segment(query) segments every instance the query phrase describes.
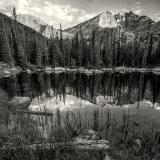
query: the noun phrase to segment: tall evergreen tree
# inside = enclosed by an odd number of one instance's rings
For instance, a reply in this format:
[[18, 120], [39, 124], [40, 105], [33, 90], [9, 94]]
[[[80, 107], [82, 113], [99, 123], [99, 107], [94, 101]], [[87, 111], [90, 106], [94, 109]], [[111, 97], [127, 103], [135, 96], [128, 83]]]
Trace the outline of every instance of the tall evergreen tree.
[[[15, 61], [17, 65], [23, 67], [21, 68], [26, 68], [28, 65], [27, 56], [26, 58], [24, 43], [24, 39], [25, 39], [24, 35], [24, 31], [22, 25], [20, 28], [20, 25], [19, 27], [16, 19], [17, 15], [16, 17], [16, 11], [14, 7], [13, 12], [13, 14], [15, 18], [15, 20], [11, 23], [13, 23], [12, 25], [12, 29], [13, 43], [14, 53]], [[21, 29], [21, 33], [20, 31]]]
[[13, 14], [12, 12], [13, 18], [16, 22], [17, 20], [16, 8], [14, 6], [13, 10]]
[[13, 65], [13, 58], [11, 54], [11, 49], [9, 44], [9, 40], [7, 34], [7, 32], [5, 26], [4, 19], [3, 16], [0, 20], [0, 52], [1, 56], [0, 56], [3, 62], [4, 62], [11, 65], [12, 67]]

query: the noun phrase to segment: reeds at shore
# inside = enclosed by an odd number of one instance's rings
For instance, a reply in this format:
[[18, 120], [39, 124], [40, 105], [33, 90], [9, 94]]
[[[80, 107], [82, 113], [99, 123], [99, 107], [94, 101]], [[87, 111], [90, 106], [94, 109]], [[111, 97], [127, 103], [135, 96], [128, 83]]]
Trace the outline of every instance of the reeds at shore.
[[[4, 109], [4, 110], [0, 112], [0, 133], [1, 149], [0, 154], [4, 159], [13, 155], [18, 159], [24, 158], [25, 159], [39, 159], [39, 155], [45, 156], [46, 154], [46, 158], [59, 156], [63, 160], [65, 156], [69, 156], [72, 160], [77, 151], [73, 149], [65, 148], [65, 143], [70, 142], [76, 137], [80, 135], [85, 131], [91, 129], [97, 132], [99, 139], [109, 140], [110, 149], [108, 151], [113, 159], [118, 159], [117, 156], [121, 159], [143, 159], [148, 160], [153, 159], [158, 160], [160, 153], [160, 133], [151, 126], [147, 125], [140, 126], [133, 121], [131, 117], [128, 113], [124, 113], [122, 118], [120, 122], [117, 121], [110, 111], [106, 111], [95, 110], [91, 112], [86, 113], [80, 112], [82, 111], [72, 112], [73, 111], [61, 112], [58, 108], [53, 114], [53, 116], [35, 116], [24, 114], [13, 115], [9, 111]], [[50, 149], [40, 148], [36, 150], [32, 150], [29, 146], [33, 144], [40, 144], [53, 143], [62, 143], [58, 146]], [[86, 159], [93, 151], [79, 151], [77, 155], [79, 159]], [[101, 152], [101, 155], [105, 153], [99, 150], [97, 156]]]

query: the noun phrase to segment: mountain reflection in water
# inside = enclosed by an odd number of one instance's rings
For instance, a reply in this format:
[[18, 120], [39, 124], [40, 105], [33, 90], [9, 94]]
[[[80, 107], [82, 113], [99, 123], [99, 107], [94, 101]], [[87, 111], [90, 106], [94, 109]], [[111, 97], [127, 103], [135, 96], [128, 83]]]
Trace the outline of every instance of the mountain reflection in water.
[[129, 73], [125, 74], [117, 73], [108, 73], [97, 75], [92, 75], [88, 76], [84, 74], [76, 73], [47, 74], [40, 72], [31, 74], [24, 73], [18, 74], [20, 75], [0, 79], [0, 88], [1, 92], [0, 99], [4, 99], [8, 100], [15, 96], [27, 96], [32, 98], [32, 102], [30, 108], [32, 110], [39, 110], [44, 108], [48, 110], [53, 110], [57, 108], [61, 110], [72, 109], [72, 110], [89, 108], [90, 110], [94, 108], [98, 107], [102, 109], [106, 108], [110, 108], [116, 112], [120, 112], [119, 110], [125, 109], [130, 109], [138, 114], [137, 109], [143, 110], [143, 116], [145, 116], [153, 114], [154, 116], [158, 111], [158, 116], [160, 119], [158, 110], [160, 109], [159, 102], [160, 104], [160, 76], [149, 73]]

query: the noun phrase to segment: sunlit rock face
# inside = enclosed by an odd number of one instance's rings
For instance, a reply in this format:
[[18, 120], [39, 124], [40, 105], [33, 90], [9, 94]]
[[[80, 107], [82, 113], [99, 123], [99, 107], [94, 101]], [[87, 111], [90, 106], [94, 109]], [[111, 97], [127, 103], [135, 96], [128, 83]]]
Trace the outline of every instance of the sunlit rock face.
[[107, 11], [103, 13], [96, 16], [91, 19], [90, 19], [87, 21], [81, 23], [73, 27], [69, 28], [63, 31], [70, 33], [68, 34], [70, 34], [74, 35], [81, 30], [81, 33], [82, 31], [84, 37], [87, 37], [91, 35], [93, 31], [93, 30], [97, 30], [101, 29], [100, 30], [104, 28], [115, 28], [117, 27], [117, 23], [114, 15], [112, 12]]
[[102, 13], [99, 18], [99, 26], [103, 28], [116, 28], [117, 27], [117, 23], [115, 18], [113, 14], [111, 12], [107, 11], [107, 12]]
[[[108, 29], [116, 29], [118, 25], [119, 26], [122, 33], [123, 31], [129, 41], [134, 39], [134, 34], [137, 33], [140, 35], [145, 35], [148, 31], [149, 29], [158, 31], [160, 30], [159, 23], [160, 22], [155, 23], [153, 20], [146, 16], [141, 16], [136, 14], [132, 12], [123, 13], [116, 13], [116, 14], [109, 11], [106, 11], [88, 20], [70, 28], [63, 30], [63, 36], [65, 38], [73, 38], [77, 32], [81, 31], [82, 32], [84, 37], [90, 37], [92, 34], [93, 30], [99, 31], [102, 31]], [[53, 27], [47, 24], [40, 19], [34, 16], [25, 14], [21, 15], [23, 14], [17, 16], [17, 20], [21, 23], [26, 25], [39, 32], [42, 32], [43, 35], [49, 38], [50, 38], [54, 35], [55, 37], [57, 34], [60, 35], [59, 28], [55, 29], [53, 25]], [[100, 33], [97, 34], [101, 34], [101, 32]], [[62, 28], [63, 29], [63, 25]]]
[[[53, 36], [55, 37], [58, 33], [58, 35], [60, 34], [59, 29], [56, 29], [46, 23], [39, 18], [28, 14], [20, 14], [18, 15], [17, 16], [17, 21], [37, 31], [38, 32], [39, 32], [44, 36], [48, 38], [51, 38]], [[63, 34], [64, 38], [69, 37], [70, 37], [72, 36], [67, 33], [65, 31]]]
[[40, 28], [40, 25], [46, 25], [46, 23], [39, 18], [28, 14], [20, 14], [18, 15], [17, 16], [17, 21], [19, 21], [19, 22], [32, 28], [39, 32]]
[[31, 15], [25, 14], [21, 14], [17, 16], [17, 21], [37, 31], [37, 32], [41, 32], [44, 36], [50, 38], [52, 34], [57, 34], [55, 33], [59, 30], [55, 29], [51, 29], [53, 28], [51, 26], [47, 24], [39, 18]]

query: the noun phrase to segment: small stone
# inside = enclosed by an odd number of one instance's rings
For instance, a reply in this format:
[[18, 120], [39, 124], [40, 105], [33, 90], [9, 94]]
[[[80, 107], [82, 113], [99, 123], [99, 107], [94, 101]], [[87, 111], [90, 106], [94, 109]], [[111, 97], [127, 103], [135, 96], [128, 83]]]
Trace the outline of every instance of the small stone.
[[32, 70], [28, 69], [25, 71], [29, 74], [32, 72], [30, 71]]
[[105, 160], [111, 160], [110, 156], [107, 154], [106, 155], [104, 159]]
[[10, 75], [11, 73], [8, 71], [4, 71], [5, 76], [6, 75]]
[[7, 67], [7, 64], [4, 63], [0, 64], [4, 67]]
[[51, 67], [47, 67], [46, 66], [45, 71], [52, 71], [52, 68]]
[[139, 146], [140, 148], [142, 143], [140, 139], [136, 139], [136, 141], [135, 141], [138, 146]]

